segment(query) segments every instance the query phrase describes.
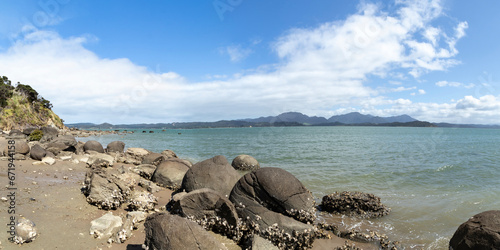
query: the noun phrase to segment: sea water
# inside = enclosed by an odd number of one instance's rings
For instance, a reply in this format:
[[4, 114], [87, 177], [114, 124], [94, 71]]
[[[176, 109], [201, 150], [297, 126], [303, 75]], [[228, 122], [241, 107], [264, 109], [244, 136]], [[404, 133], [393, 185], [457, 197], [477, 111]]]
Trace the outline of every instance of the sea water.
[[[372, 193], [380, 197], [382, 202], [393, 210], [388, 216], [375, 219], [352, 219], [344, 217], [334, 219], [350, 228], [361, 230], [374, 230], [388, 235], [390, 240], [399, 241], [405, 249], [447, 249], [449, 240], [458, 226], [475, 214], [487, 210], [500, 209], [500, 129], [432, 128], [373, 127], [281, 127], [151, 130], [155, 133], [143, 133], [139, 129], [132, 134], [108, 135], [97, 137], [79, 138], [83, 141], [96, 140], [104, 145], [117, 139], [125, 142], [127, 147], [141, 147], [158, 153], [166, 149], [173, 150], [181, 158], [196, 162], [222, 154], [230, 161], [239, 154], [253, 155], [263, 167], [279, 167], [291, 172], [312, 192], [318, 202], [325, 195], [338, 191], [358, 191]], [[330, 220], [327, 215], [322, 215], [321, 220]]]

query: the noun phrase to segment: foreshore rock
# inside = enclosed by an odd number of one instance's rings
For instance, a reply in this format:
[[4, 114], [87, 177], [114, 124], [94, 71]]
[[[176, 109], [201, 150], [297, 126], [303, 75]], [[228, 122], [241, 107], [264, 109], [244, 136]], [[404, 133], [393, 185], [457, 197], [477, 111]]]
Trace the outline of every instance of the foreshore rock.
[[256, 170], [260, 168], [260, 164], [259, 163], [254, 157], [247, 155], [242, 154], [244, 155], [239, 155], [235, 158], [233, 160], [231, 164], [233, 168], [237, 170], [246, 171], [252, 171]]
[[144, 244], [148, 250], [181, 249], [197, 249], [202, 250], [223, 249], [227, 249], [223, 244], [218, 241], [208, 232], [199, 225], [189, 220], [176, 215], [172, 215], [167, 213], [156, 213], [147, 217], [145, 224], [145, 230], [146, 236]]
[[365, 193], [359, 192], [351, 192], [346, 191], [342, 192], [336, 192], [332, 194], [322, 197], [321, 210], [332, 213], [344, 214], [350, 216], [357, 216], [365, 218], [377, 217], [381, 217], [390, 213], [390, 209], [380, 202], [380, 198], [372, 194]]
[[171, 158], [166, 160], [160, 164], [156, 168], [152, 176], [151, 180], [160, 185], [161, 186], [169, 188], [173, 190], [177, 190], [181, 187], [183, 179], [186, 173], [190, 168], [186, 163], [179, 159], [175, 158]]
[[450, 250], [461, 250], [484, 249], [500, 249], [500, 210], [490, 210], [475, 215], [466, 222], [460, 225], [451, 239], [449, 244]]
[[186, 173], [182, 181], [182, 187], [187, 193], [201, 188], [209, 188], [225, 196], [229, 196], [230, 193], [235, 183], [239, 180], [240, 176], [238, 172], [232, 168], [224, 156], [219, 155], [195, 164]]
[[290, 173], [281, 168], [262, 168], [254, 172], [249, 173], [244, 176], [237, 182], [232, 191], [229, 199], [235, 204], [238, 214], [248, 226], [255, 229], [256, 233], [272, 242], [280, 248], [304, 248], [309, 247], [317, 236], [317, 229], [311, 224], [315, 219], [314, 200], [311, 193]]

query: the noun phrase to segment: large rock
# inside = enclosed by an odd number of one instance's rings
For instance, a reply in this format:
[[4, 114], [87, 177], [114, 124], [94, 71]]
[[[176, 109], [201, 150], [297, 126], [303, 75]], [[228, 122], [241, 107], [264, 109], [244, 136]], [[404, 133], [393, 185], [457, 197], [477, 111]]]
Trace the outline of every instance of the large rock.
[[9, 132], [9, 137], [15, 139], [25, 139], [26, 137], [26, 136], [22, 131], [15, 129], [14, 129]]
[[44, 157], [47, 155], [47, 151], [38, 144], [36, 144], [32, 146], [30, 152], [30, 156], [32, 159], [41, 161], [43, 157]]
[[39, 141], [42, 143], [50, 142], [51, 141], [58, 136], [59, 131], [55, 128], [51, 127], [42, 127], [41, 129], [43, 133], [42, 139]]
[[106, 173], [105, 171], [97, 169], [90, 169], [86, 174], [84, 183], [83, 192], [87, 196], [87, 200], [90, 204], [95, 205], [99, 208], [108, 210], [118, 208], [121, 204], [125, 202], [128, 195], [130, 195], [131, 191], [130, 187], [125, 183], [121, 180]]
[[25, 140], [19, 139], [18, 139], [13, 140], [16, 142], [13, 144], [8, 144], [8, 140], [5, 139], [4, 138], [0, 144], [1, 146], [2, 144], [2, 151], [3, 155], [7, 156], [9, 152], [8, 146], [13, 146], [15, 147], [14, 152], [16, 154], [21, 154], [25, 155], [29, 153], [30, 149], [29, 145]]
[[111, 156], [106, 154], [99, 153], [95, 153], [91, 155], [90, 155], [88, 160], [87, 163], [89, 166], [96, 167], [109, 167], [113, 166], [114, 162], [114, 157]]
[[351, 192], [345, 191], [343, 192], [336, 192], [332, 194], [327, 195], [322, 198], [321, 209], [328, 212], [340, 214], [344, 214], [350, 216], [357, 216], [366, 218], [377, 217], [381, 217], [388, 214], [392, 210], [381, 203], [380, 198], [372, 194], [365, 193], [359, 192]]
[[311, 193], [304, 187], [300, 181], [287, 171], [277, 168], [262, 168], [254, 172], [249, 173], [244, 176], [237, 182], [232, 191], [229, 199], [235, 204], [239, 217], [244, 219], [247, 224], [255, 228], [258, 234], [262, 236], [283, 248], [302, 248], [309, 247], [316, 236], [316, 229], [308, 223], [315, 221], [314, 200]]
[[225, 196], [229, 196], [230, 193], [235, 183], [239, 180], [240, 176], [238, 172], [229, 164], [224, 156], [219, 155], [195, 164], [186, 173], [182, 182], [182, 187], [187, 193], [201, 188], [210, 188]]
[[177, 200], [173, 206], [173, 212], [178, 213], [185, 217], [190, 216], [196, 220], [218, 218], [224, 219], [230, 226], [237, 227], [238, 216], [234, 206], [230, 200], [222, 196], [219, 193], [207, 188], [202, 189], [198, 189], [189, 193], [182, 195], [180, 199]]
[[152, 176], [151, 180], [161, 186], [169, 188], [175, 190], [182, 186], [181, 185], [184, 177], [186, 173], [190, 168], [182, 161], [175, 158], [171, 158], [159, 164]]
[[475, 215], [466, 222], [460, 225], [450, 241], [449, 245], [450, 249], [455, 250], [490, 249], [500, 249], [500, 210], [490, 210]]
[[158, 153], [151, 153], [147, 155], [146, 155], [142, 161], [141, 165], [142, 164], [149, 164], [157, 166], [163, 161], [167, 159], [168, 158], [163, 155]]
[[157, 198], [149, 192], [145, 191], [142, 191], [134, 190], [128, 199], [128, 208], [133, 211], [152, 211], [157, 203]]
[[108, 153], [109, 152], [117, 152], [122, 153], [124, 152], [125, 144], [124, 142], [120, 141], [113, 141], [108, 144], [106, 149]]
[[146, 236], [144, 245], [150, 250], [184, 249], [212, 250], [213, 249], [227, 249], [223, 244], [218, 241], [207, 231], [197, 224], [182, 217], [165, 213], [157, 213], [151, 215], [146, 219], [145, 226], [145, 232]]
[[135, 168], [130, 169], [135, 173], [146, 179], [151, 180], [152, 177], [157, 167], [157, 166], [149, 164], [142, 164], [137, 166], [133, 167]]
[[69, 135], [60, 135], [55, 138], [52, 139], [50, 143], [47, 144], [47, 151], [49, 151], [56, 155], [61, 151], [69, 151], [74, 152], [76, 151], [76, 147], [78, 143], [74, 137], [75, 136]]
[[104, 153], [104, 151], [103, 147], [100, 142], [93, 140], [92, 140], [85, 142], [85, 143], [83, 147], [84, 151], [86, 152], [90, 151], [94, 151], [100, 153]]
[[134, 160], [140, 163], [144, 160], [145, 157], [151, 153], [152, 152], [143, 148], [128, 148], [125, 153], [125, 156]]
[[260, 168], [260, 164], [259, 163], [254, 157], [247, 155], [239, 155], [235, 158], [234, 158], [231, 165], [237, 170], [248, 171], [252, 171], [256, 170]]

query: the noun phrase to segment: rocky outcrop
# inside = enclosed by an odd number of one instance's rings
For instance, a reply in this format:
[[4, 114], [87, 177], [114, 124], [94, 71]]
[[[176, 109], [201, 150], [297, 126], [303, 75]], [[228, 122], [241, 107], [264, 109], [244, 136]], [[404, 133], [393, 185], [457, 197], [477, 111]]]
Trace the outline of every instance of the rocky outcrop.
[[89, 156], [87, 163], [87, 164], [92, 167], [109, 167], [113, 166], [114, 162], [114, 157], [111, 156], [107, 154], [98, 153], [94, 153]]
[[186, 173], [182, 181], [182, 187], [187, 193], [201, 188], [209, 188], [225, 196], [229, 196], [230, 193], [235, 183], [239, 180], [240, 176], [236, 170], [229, 164], [224, 156], [219, 155], [195, 164]]
[[326, 211], [331, 213], [344, 214], [350, 216], [357, 216], [365, 218], [377, 217], [381, 217], [388, 214], [390, 212], [390, 208], [381, 203], [380, 198], [372, 194], [365, 193], [359, 192], [351, 192], [345, 191], [343, 192], [336, 192], [332, 194], [327, 195], [322, 198], [321, 210]]
[[190, 168], [181, 160], [176, 158], [171, 158], [158, 165], [153, 174], [151, 180], [160, 185], [161, 186], [173, 189], [174, 190], [178, 189], [181, 185], [184, 177], [186, 173]]
[[90, 140], [90, 141], [85, 142], [84, 147], [83, 145], [84, 152], [94, 151], [100, 153], [104, 153], [104, 151], [103, 146], [99, 142], [94, 140]]
[[248, 171], [252, 171], [256, 170], [260, 168], [260, 164], [259, 163], [254, 157], [247, 155], [239, 155], [235, 158], [234, 158], [231, 165], [237, 170]]
[[108, 152], [119, 153], [124, 153], [125, 143], [121, 141], [113, 141], [108, 144], [106, 150]]
[[165, 213], [155, 213], [147, 217], [145, 224], [145, 233], [146, 235], [144, 244], [147, 249], [152, 250], [175, 249], [199, 249], [197, 250], [227, 249], [223, 244], [218, 241], [208, 232], [199, 225], [191, 221], [176, 215], [172, 215]]
[[450, 250], [461, 250], [484, 249], [500, 249], [500, 210], [490, 210], [475, 215], [466, 222], [460, 225], [451, 239], [449, 245]]

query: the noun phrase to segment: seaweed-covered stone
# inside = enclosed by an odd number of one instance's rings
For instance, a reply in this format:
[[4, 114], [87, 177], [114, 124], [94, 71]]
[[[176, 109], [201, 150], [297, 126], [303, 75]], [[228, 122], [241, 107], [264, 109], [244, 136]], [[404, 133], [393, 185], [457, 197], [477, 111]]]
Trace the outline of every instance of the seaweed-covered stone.
[[449, 245], [450, 249], [455, 250], [490, 249], [500, 249], [500, 210], [490, 210], [475, 215], [459, 226], [450, 241]]
[[182, 181], [182, 188], [187, 192], [202, 188], [210, 188], [225, 196], [229, 196], [230, 193], [234, 185], [239, 179], [240, 175], [228, 162], [224, 156], [219, 155], [195, 164], [186, 173]]
[[224, 245], [215, 239], [210, 233], [194, 222], [182, 217], [165, 213], [156, 213], [147, 217], [145, 224], [145, 240], [144, 244], [147, 249], [152, 250], [175, 249], [196, 249], [200, 250], [227, 249]]
[[377, 217], [381, 217], [388, 214], [392, 210], [381, 203], [380, 198], [372, 194], [360, 192], [353, 192], [345, 191], [343, 192], [336, 192], [332, 194], [327, 195], [322, 198], [321, 210], [332, 213], [343, 214], [351, 216], [357, 216], [365, 218]]

